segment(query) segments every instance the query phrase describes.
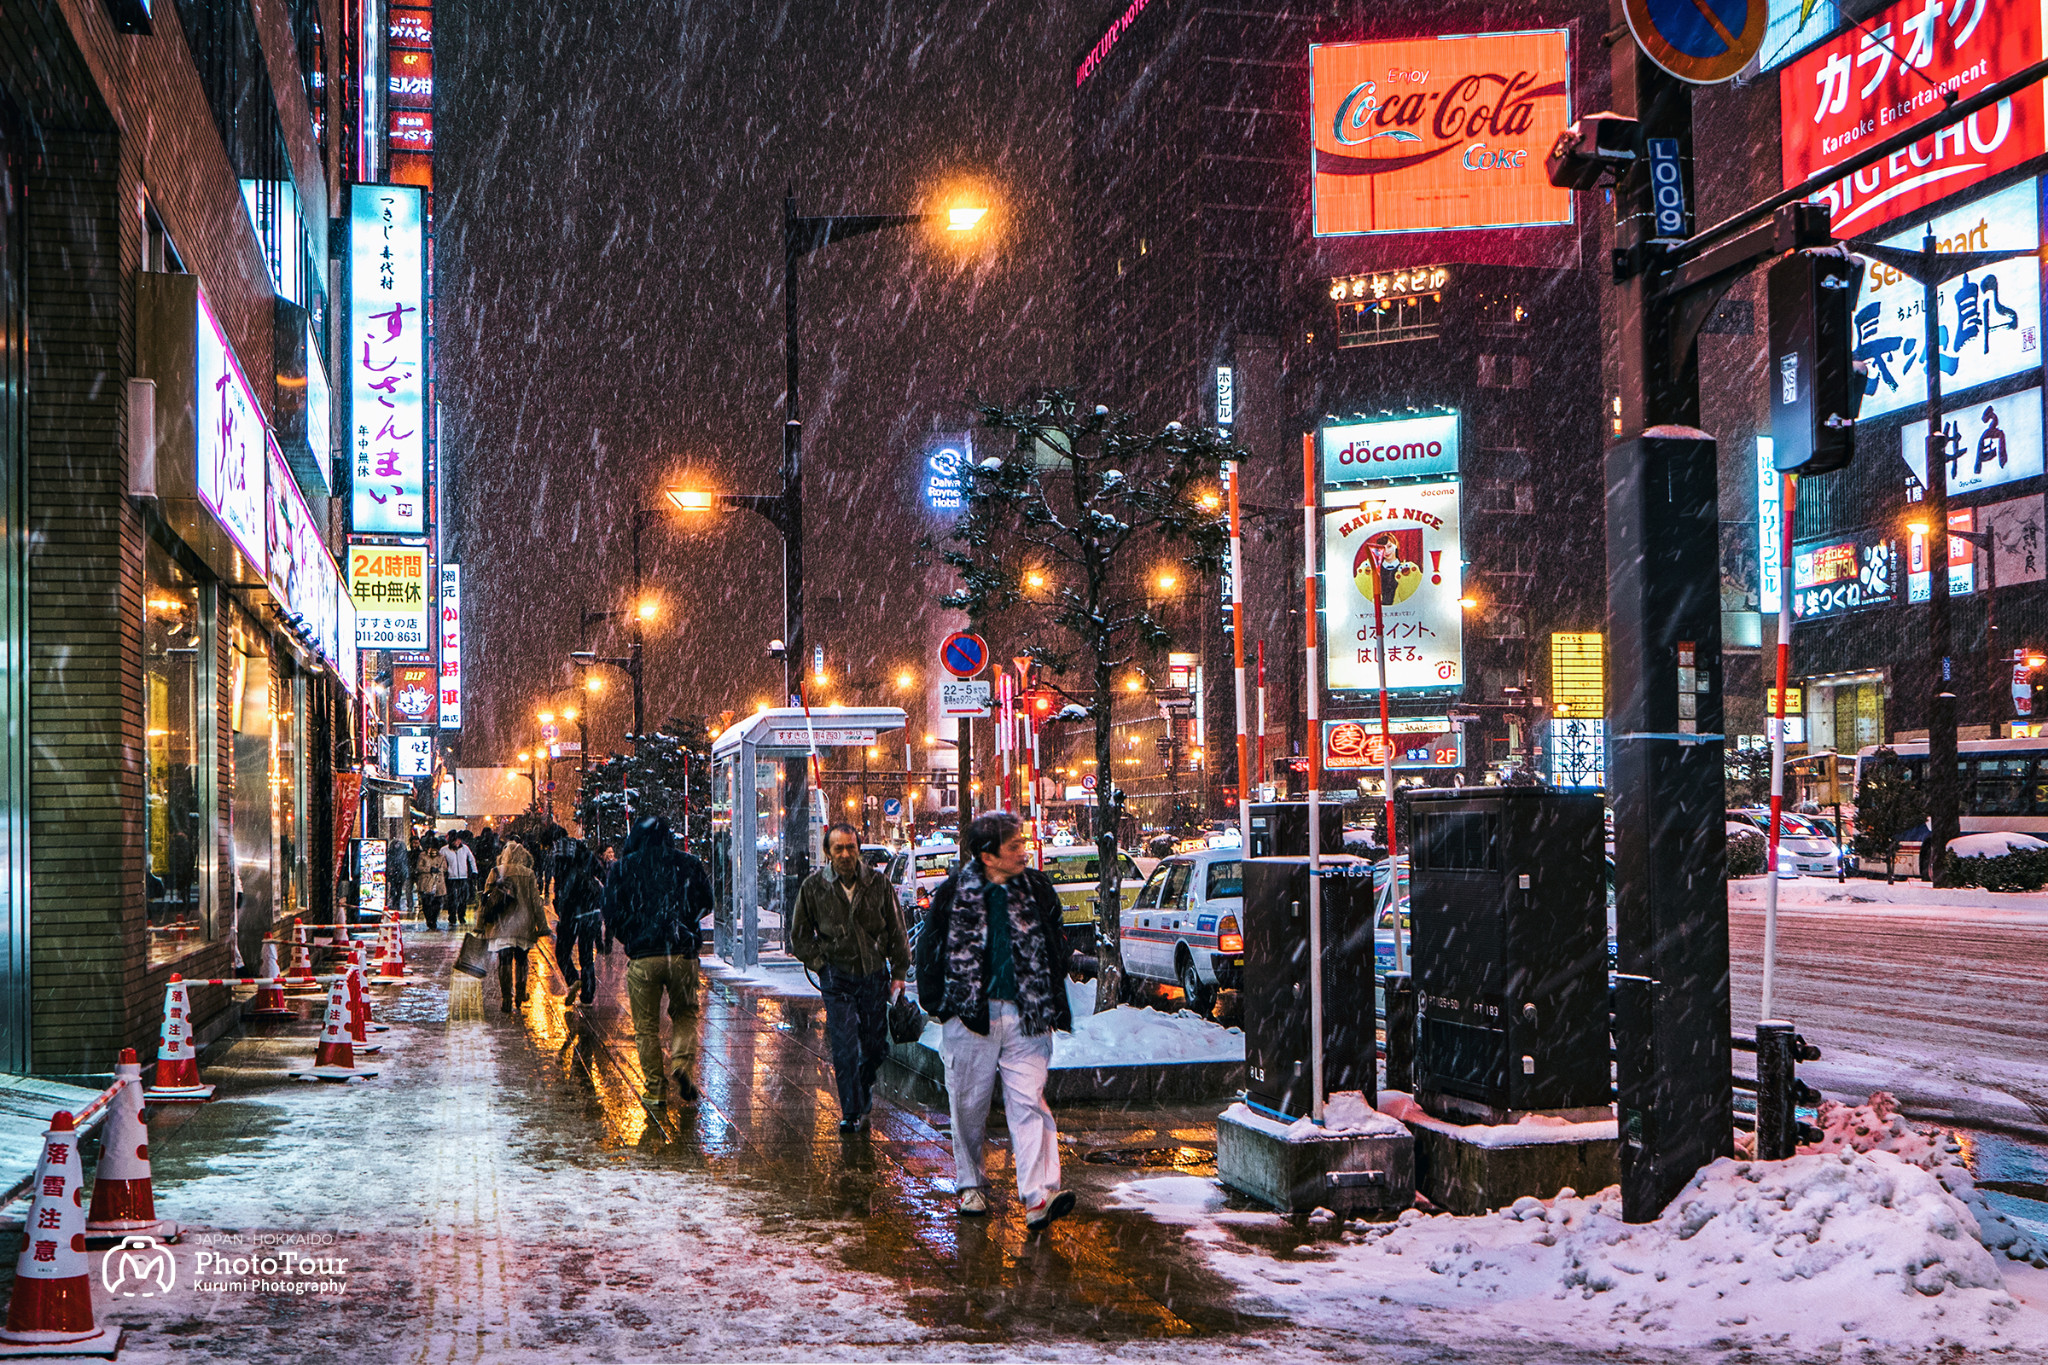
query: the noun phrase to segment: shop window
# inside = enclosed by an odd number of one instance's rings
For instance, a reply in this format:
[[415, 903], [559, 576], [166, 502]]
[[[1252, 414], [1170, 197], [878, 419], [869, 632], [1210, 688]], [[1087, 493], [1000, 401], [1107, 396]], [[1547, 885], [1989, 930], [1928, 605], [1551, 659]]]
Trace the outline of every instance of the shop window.
[[204, 716], [212, 710], [199, 704], [210, 644], [200, 585], [153, 542], [147, 551], [144, 614], [145, 734], [144, 794], [145, 874], [150, 963], [171, 962], [213, 938], [205, 868], [209, 821], [205, 816], [203, 757], [211, 750], [202, 732]]
[[229, 885], [232, 921], [245, 963], [256, 961], [262, 939], [272, 926], [276, 907], [277, 834], [279, 797], [278, 750], [275, 740], [278, 708], [273, 701], [273, 671], [269, 642], [253, 620], [238, 610], [230, 637], [229, 718], [232, 741], [232, 874]]
[[1834, 688], [1834, 727], [1837, 746], [1842, 751], [1855, 751], [1867, 746], [1884, 742], [1882, 686], [1875, 681], [1843, 686]]

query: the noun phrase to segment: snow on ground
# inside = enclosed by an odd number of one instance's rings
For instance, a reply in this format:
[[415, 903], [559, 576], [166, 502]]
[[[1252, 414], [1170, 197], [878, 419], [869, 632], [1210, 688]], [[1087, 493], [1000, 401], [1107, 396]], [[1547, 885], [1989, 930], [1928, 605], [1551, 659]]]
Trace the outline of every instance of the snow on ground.
[[[1177, 1062], [1242, 1062], [1245, 1058], [1245, 1039], [1242, 1029], [1227, 1028], [1184, 1010], [1169, 1014], [1146, 1008], [1122, 1005], [1101, 1014], [1091, 1014], [1095, 999], [1095, 985], [1068, 981], [1067, 988], [1075, 1026], [1071, 1034], [1055, 1034], [1052, 1069], [1077, 1069]], [[929, 1018], [919, 1043], [945, 1057], [943, 1024]]]
[[1964, 835], [1948, 844], [1949, 851], [1958, 857], [1992, 857], [2003, 856], [2016, 849], [2032, 849], [2048, 847], [2048, 843], [2028, 834], [2013, 832], [1995, 832]]
[[[1803, 877], [1780, 881], [1780, 908], [1814, 909], [1832, 906], [1893, 907], [1908, 911], [1944, 912], [1993, 910], [2010, 912], [2022, 918], [2048, 920], [2048, 891], [2031, 893], [1993, 892], [1977, 888], [1936, 888], [1924, 882], [1903, 880], [1888, 885], [1881, 879], [1851, 878], [1845, 882], [1827, 878]], [[1728, 887], [1730, 904], [1762, 908], [1767, 880], [1760, 875], [1729, 880]]]
[[1232, 1104], [1221, 1118], [1241, 1125], [1257, 1129], [1291, 1143], [1309, 1142], [1331, 1137], [1402, 1136], [1408, 1131], [1399, 1120], [1368, 1105], [1360, 1091], [1333, 1092], [1325, 1102], [1323, 1122], [1319, 1124], [1307, 1116], [1287, 1125], [1251, 1109], [1242, 1102]]
[[1552, 1115], [1526, 1114], [1513, 1125], [1453, 1125], [1429, 1114], [1407, 1093], [1385, 1089], [1379, 1096], [1381, 1110], [1408, 1125], [1444, 1132], [1455, 1131], [1463, 1140], [1476, 1146], [1496, 1148], [1530, 1146], [1562, 1142], [1613, 1140], [1619, 1135], [1616, 1119], [1575, 1123]]
[[822, 992], [813, 984], [801, 961], [780, 954], [764, 954], [753, 969], [741, 971], [721, 959], [713, 957], [702, 960], [704, 969], [709, 979], [747, 985], [777, 996], [819, 998]]
[[1723, 1159], [1702, 1170], [1659, 1219], [1643, 1226], [1622, 1223], [1618, 1189], [1518, 1201], [1509, 1209], [1470, 1218], [1406, 1211], [1393, 1224], [1350, 1223], [1337, 1244], [1309, 1245], [1282, 1262], [1260, 1248], [1287, 1221], [1278, 1215], [1229, 1211], [1216, 1181], [1173, 1175], [1123, 1185], [1119, 1205], [1185, 1225], [1217, 1269], [1308, 1327], [1340, 1327], [1366, 1312], [1413, 1309], [1424, 1331], [1438, 1312], [1456, 1316], [1435, 1326], [1449, 1338], [1496, 1333], [1632, 1346], [1896, 1360], [1899, 1352], [2000, 1352], [2015, 1360], [2042, 1360], [2048, 1347], [2048, 1256], [1986, 1207], [1948, 1139], [1907, 1126], [1878, 1095], [1869, 1106], [1829, 1106], [1825, 1141], [1784, 1163]]

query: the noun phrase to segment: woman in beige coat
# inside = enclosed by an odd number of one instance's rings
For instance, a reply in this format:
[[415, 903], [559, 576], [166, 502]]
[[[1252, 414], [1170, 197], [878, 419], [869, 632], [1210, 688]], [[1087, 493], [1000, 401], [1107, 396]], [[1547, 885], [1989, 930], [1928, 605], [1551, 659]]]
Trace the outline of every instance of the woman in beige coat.
[[525, 1005], [528, 993], [528, 954], [544, 934], [546, 925], [530, 854], [524, 846], [514, 841], [505, 847], [485, 884], [484, 905], [491, 907], [495, 888], [505, 893], [495, 908], [486, 909], [479, 926], [489, 934], [487, 947], [498, 954], [502, 1012], [512, 1012], [515, 1003]]

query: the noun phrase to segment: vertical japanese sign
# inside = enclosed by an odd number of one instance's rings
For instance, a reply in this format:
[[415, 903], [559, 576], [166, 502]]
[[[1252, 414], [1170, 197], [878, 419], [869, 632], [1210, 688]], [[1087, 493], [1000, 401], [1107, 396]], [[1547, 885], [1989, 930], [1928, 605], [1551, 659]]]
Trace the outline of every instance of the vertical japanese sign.
[[[1943, 390], [1948, 396], [2027, 369], [2038, 369], [2042, 363], [2040, 273], [2036, 259], [2024, 256], [1944, 281], [1937, 290]], [[1854, 315], [1856, 359], [1867, 364], [1862, 420], [1926, 402], [1923, 287], [1873, 259], [1860, 287]], [[2034, 249], [2040, 245], [2037, 181], [2025, 181], [1931, 220], [1938, 250], [1944, 253]], [[1918, 250], [1925, 230], [1916, 226], [1884, 240], [1884, 245]]]
[[[2042, 58], [2042, 15], [2039, 0], [1905, 0], [1834, 36], [1780, 70], [1783, 186], [1791, 187], [1880, 139], [1942, 111], [1951, 95], [1969, 96]], [[2037, 86], [1834, 183], [1815, 197], [1831, 204], [1834, 233], [1844, 238], [1949, 195], [2044, 152], [2043, 89]]]
[[425, 473], [425, 352], [423, 194], [417, 187], [359, 184], [351, 190], [351, 275], [349, 335], [352, 382], [352, 528], [356, 533], [421, 535], [427, 533]]
[[[1355, 486], [1327, 491], [1324, 512], [1324, 574], [1328, 595], [1327, 685], [1333, 690], [1379, 690], [1379, 649], [1385, 648], [1388, 691], [1455, 690], [1463, 687], [1459, 484], [1444, 482], [1363, 489]], [[1380, 640], [1375, 615], [1375, 598], [1385, 637]]]
[[424, 550], [400, 547], [354, 544], [349, 547], [349, 590], [357, 615], [356, 643], [362, 650], [425, 650], [428, 641], [427, 560]]
[[267, 567], [265, 524], [266, 478], [266, 432], [261, 408], [202, 290], [199, 296], [195, 351], [195, 485], [201, 502], [206, 506], [260, 575]]
[[1756, 484], [1758, 504], [1759, 613], [1772, 615], [1782, 609], [1783, 589], [1781, 568], [1783, 507], [1782, 496], [1782, 479], [1774, 464], [1774, 440], [1767, 435], [1756, 438]]
[[288, 617], [311, 618], [317, 606], [311, 601], [316, 590], [317, 559], [325, 557], [325, 549], [313, 517], [274, 438], [266, 441], [268, 454], [265, 529], [268, 581], [274, 597]]
[[460, 565], [444, 563], [440, 568], [439, 599], [439, 723], [442, 730], [460, 730], [462, 721], [462, 694], [460, 652]]

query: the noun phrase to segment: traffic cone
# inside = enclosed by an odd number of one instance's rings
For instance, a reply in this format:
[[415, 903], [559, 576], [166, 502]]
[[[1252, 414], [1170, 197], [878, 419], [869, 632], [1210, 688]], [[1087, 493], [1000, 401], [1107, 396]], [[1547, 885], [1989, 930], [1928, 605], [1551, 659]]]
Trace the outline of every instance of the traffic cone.
[[175, 1241], [180, 1231], [178, 1223], [156, 1218], [139, 1061], [134, 1049], [123, 1049], [117, 1066], [116, 1079], [127, 1081], [110, 1104], [101, 1140], [101, 1155], [95, 1170], [91, 1203], [85, 1226], [88, 1245], [111, 1246], [129, 1235], [147, 1235], [162, 1242]]
[[39, 1162], [5, 1327], [0, 1330], [0, 1357], [34, 1355], [113, 1355], [119, 1346], [120, 1330], [97, 1328], [92, 1311], [77, 1134], [71, 1113], [60, 1111], [54, 1115]]
[[299, 921], [294, 925], [292, 966], [287, 976], [287, 992], [294, 994], [318, 994], [321, 989], [313, 974], [310, 943], [305, 922]]
[[354, 1051], [366, 1055], [373, 1055], [381, 1051], [381, 1042], [372, 1046], [367, 1040], [368, 1003], [362, 985], [362, 973], [359, 967], [352, 965], [346, 969], [345, 976], [348, 989], [349, 1017], [348, 1030]]
[[295, 1070], [287, 1074], [303, 1079], [346, 1081], [357, 1076], [372, 1076], [379, 1073], [375, 1068], [358, 1068], [355, 1064], [349, 1025], [349, 994], [346, 980], [338, 977], [331, 986], [323, 1024], [322, 1034], [315, 1060], [311, 1067]]
[[258, 987], [256, 995], [246, 1014], [247, 1018], [271, 1020], [298, 1020], [298, 1014], [286, 1001], [281, 981], [277, 945], [274, 940], [266, 939], [263, 943], [259, 975], [270, 983]]
[[155, 1070], [155, 1083], [146, 1090], [143, 1099], [155, 1103], [203, 1103], [212, 1097], [216, 1087], [202, 1083], [191, 1033], [189, 992], [181, 975], [173, 973], [168, 980], [164, 1015]]
[[352, 946], [347, 957], [348, 967], [359, 977], [354, 998], [360, 1006], [359, 1013], [362, 1025], [368, 1032], [375, 1033], [389, 1032], [389, 1027], [375, 1021], [371, 998], [367, 992], [361, 989], [362, 982], [368, 980], [360, 949]]
[[377, 967], [377, 975], [380, 980], [388, 981], [404, 979], [407, 975], [403, 958], [402, 940], [395, 912], [385, 920]]

